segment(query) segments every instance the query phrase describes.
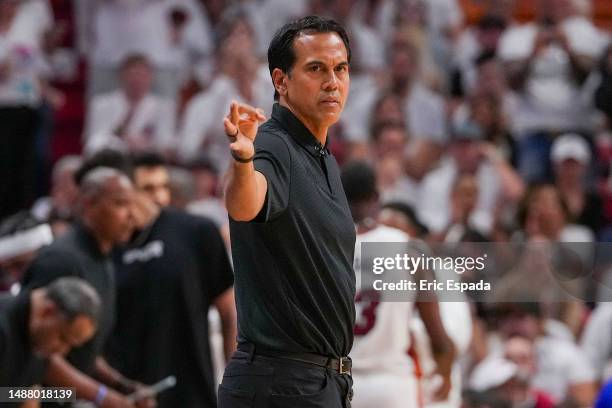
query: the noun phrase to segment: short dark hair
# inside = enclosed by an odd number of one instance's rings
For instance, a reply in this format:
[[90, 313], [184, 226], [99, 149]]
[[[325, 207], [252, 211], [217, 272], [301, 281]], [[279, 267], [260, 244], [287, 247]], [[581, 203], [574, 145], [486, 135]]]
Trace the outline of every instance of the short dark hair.
[[485, 15], [477, 22], [476, 26], [481, 30], [491, 30], [493, 29], [501, 31], [505, 30], [507, 27], [507, 22], [501, 17], [493, 15]]
[[495, 51], [491, 50], [486, 50], [482, 52], [475, 58], [474, 63], [477, 67], [479, 67], [492, 61], [496, 61], [497, 60], [497, 56]]
[[80, 186], [83, 179], [87, 173], [96, 168], [101, 167], [106, 167], [115, 169], [125, 174], [131, 179], [132, 177], [132, 169], [133, 167], [130, 158], [122, 152], [112, 149], [104, 149], [97, 152], [85, 160], [79, 170], [75, 173], [74, 177], [76, 184]]
[[543, 182], [536, 182], [529, 185], [525, 194], [519, 204], [517, 211], [516, 218], [520, 227], [524, 228], [528, 219], [529, 209], [536, 196], [544, 189], [549, 188], [553, 190], [558, 200], [565, 217], [571, 222], [571, 212], [567, 203], [567, 202], [561, 194], [559, 190], [554, 184]]
[[419, 236], [425, 235], [429, 233], [429, 229], [421, 222], [415, 211], [409, 204], [399, 201], [391, 201], [382, 205], [381, 209], [389, 209], [395, 211], [399, 213], [407, 219], [418, 231]]
[[376, 174], [374, 170], [370, 165], [363, 161], [354, 161], [347, 164], [342, 168], [341, 175], [341, 179], [348, 202], [352, 205], [365, 202], [377, 196]]
[[[348, 35], [345, 29], [337, 22], [333, 20], [317, 16], [308, 16], [284, 25], [275, 33], [267, 52], [270, 75], [272, 75], [273, 70], [277, 68], [281, 69], [284, 73], [289, 73], [295, 62], [296, 58], [293, 46], [295, 38], [302, 33], [308, 34], [336, 32], [343, 41], [347, 51], [347, 59], [350, 64], [351, 53]], [[275, 90], [274, 99], [278, 101], [279, 95]]]
[[128, 68], [134, 65], [144, 65], [152, 69], [152, 65], [150, 59], [146, 55], [137, 53], [127, 55], [121, 62], [120, 65], [120, 71], [123, 71]]
[[378, 141], [382, 133], [389, 130], [398, 130], [404, 132], [407, 140], [408, 136], [408, 130], [404, 124], [404, 123], [396, 121], [384, 121], [376, 123], [372, 126], [371, 136], [371, 140], [374, 142]]
[[55, 280], [45, 287], [45, 297], [54, 303], [60, 312], [66, 319], [70, 321], [80, 315], [84, 315], [90, 318], [96, 325], [100, 317], [101, 301], [97, 292], [91, 285], [81, 278], [73, 277], [63, 277]]
[[166, 161], [163, 156], [156, 152], [149, 151], [135, 154], [132, 157], [132, 165], [134, 169], [141, 167], [164, 167], [167, 165]]

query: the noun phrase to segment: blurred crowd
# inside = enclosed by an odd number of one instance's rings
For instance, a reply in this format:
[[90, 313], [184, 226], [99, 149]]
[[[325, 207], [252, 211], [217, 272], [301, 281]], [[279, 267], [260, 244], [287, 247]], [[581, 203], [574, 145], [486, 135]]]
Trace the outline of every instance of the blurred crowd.
[[[171, 206], [213, 220], [228, 244], [227, 219], [221, 196], [221, 178], [230, 158], [222, 123], [232, 99], [272, 112], [274, 91], [266, 61], [267, 46], [276, 29], [292, 18], [312, 14], [331, 16], [346, 26], [352, 46], [350, 95], [340, 122], [330, 130], [330, 148], [341, 165], [357, 160], [366, 161], [375, 169], [381, 206], [380, 221], [431, 243], [482, 242], [564, 242], [603, 243], [612, 241], [612, 57], [609, 29], [595, 23], [597, 8], [588, 0], [290, 0], [0, 0], [0, 220], [27, 209], [31, 223], [50, 223], [55, 237], [63, 234], [74, 219], [79, 192], [73, 176], [89, 156], [108, 148], [128, 154], [159, 153], [169, 164]], [[612, 372], [612, 310], [603, 303], [575, 301], [552, 308], [528, 303], [492, 308], [472, 307], [457, 324], [458, 306], [443, 307], [446, 321], [454, 323], [462, 355], [457, 364], [465, 407], [513, 407], [592, 406]], [[0, 289], [11, 290], [20, 279], [22, 258], [0, 264]], [[533, 17], [517, 19], [517, 8], [532, 3]], [[10, 235], [21, 229], [13, 220], [0, 229], [0, 235]], [[461, 406], [460, 398], [443, 406]], [[475, 6], [479, 13], [466, 14]]]

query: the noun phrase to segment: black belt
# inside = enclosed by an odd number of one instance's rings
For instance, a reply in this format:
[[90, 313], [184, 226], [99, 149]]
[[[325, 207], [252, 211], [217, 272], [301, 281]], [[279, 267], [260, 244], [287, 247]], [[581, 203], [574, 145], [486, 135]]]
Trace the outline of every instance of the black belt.
[[294, 353], [275, 350], [263, 349], [252, 344], [247, 343], [238, 345], [237, 349], [255, 356], [259, 356], [285, 359], [310, 364], [334, 370], [341, 374], [351, 374], [352, 362], [351, 357], [344, 357], [336, 358], [310, 353]]

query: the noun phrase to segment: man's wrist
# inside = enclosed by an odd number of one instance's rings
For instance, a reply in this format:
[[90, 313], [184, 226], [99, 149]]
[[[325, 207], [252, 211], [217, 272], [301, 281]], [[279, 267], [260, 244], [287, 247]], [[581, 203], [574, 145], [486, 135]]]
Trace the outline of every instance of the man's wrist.
[[234, 160], [240, 163], [249, 163], [253, 161], [255, 156], [255, 153], [253, 153], [251, 157], [247, 158], [243, 158], [236, 155], [234, 151], [230, 151], [232, 156]]
[[99, 407], [102, 406], [103, 403], [108, 393], [108, 388], [104, 385], [100, 385], [97, 392], [96, 396], [94, 400], [95, 405]]

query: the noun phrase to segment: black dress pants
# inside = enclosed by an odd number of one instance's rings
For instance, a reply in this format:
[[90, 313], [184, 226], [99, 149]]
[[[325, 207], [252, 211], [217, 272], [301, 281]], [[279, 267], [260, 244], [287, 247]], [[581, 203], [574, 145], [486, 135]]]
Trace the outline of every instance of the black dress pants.
[[255, 355], [242, 351], [236, 351], [227, 365], [222, 382], [219, 387], [218, 394], [218, 408], [350, 408], [350, 399], [352, 395], [352, 377], [347, 374], [339, 374], [336, 370], [282, 358]]

